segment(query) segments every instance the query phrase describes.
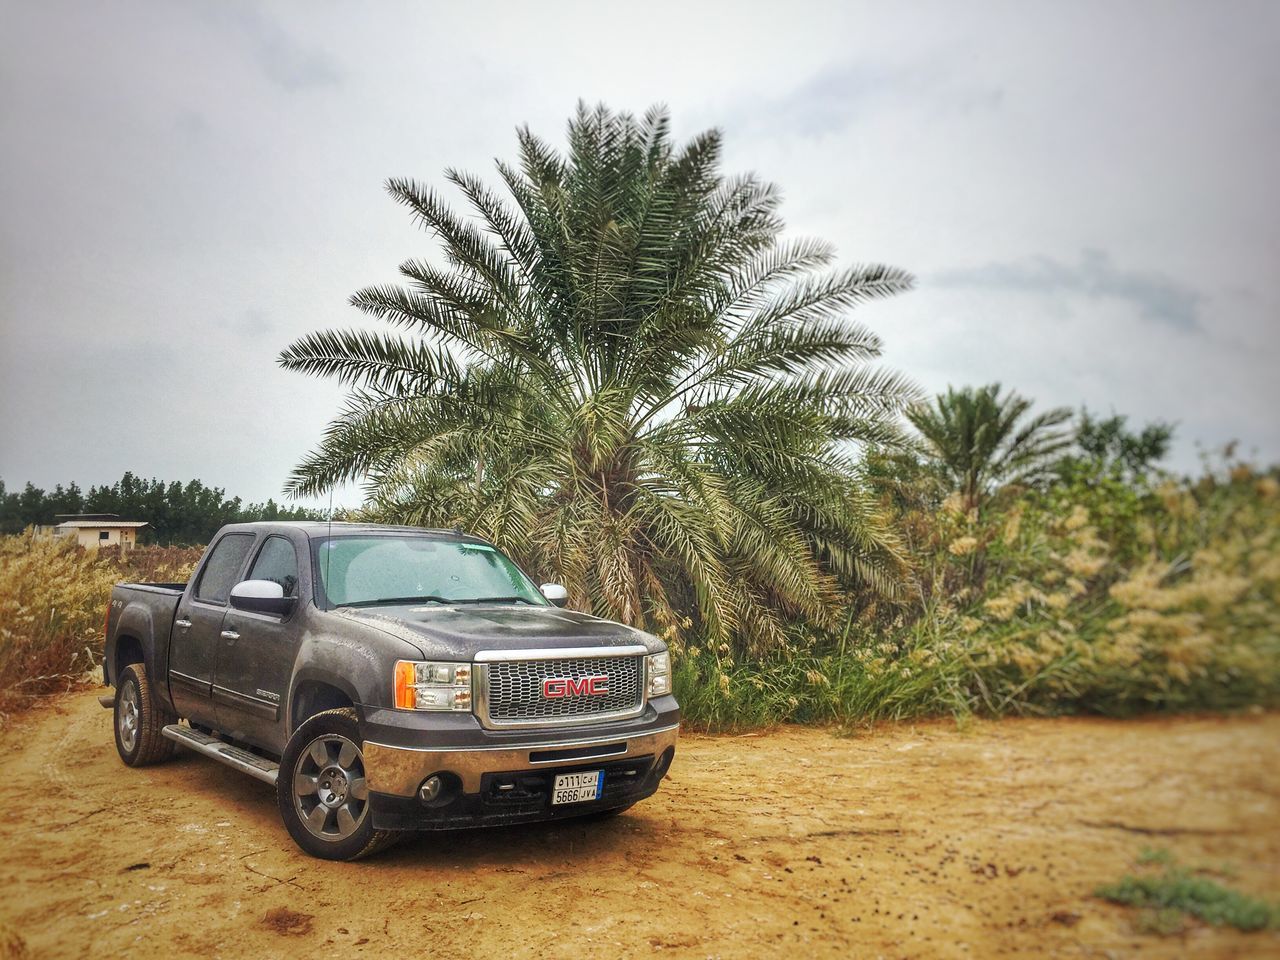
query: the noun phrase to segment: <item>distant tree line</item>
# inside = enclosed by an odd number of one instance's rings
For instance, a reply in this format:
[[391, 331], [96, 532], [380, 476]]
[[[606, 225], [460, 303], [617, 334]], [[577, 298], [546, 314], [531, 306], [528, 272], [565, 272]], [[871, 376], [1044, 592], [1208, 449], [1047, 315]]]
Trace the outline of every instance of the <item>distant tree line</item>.
[[183, 483], [141, 478], [127, 471], [120, 480], [110, 485], [92, 486], [85, 492], [74, 482], [47, 491], [27, 482], [21, 491], [8, 491], [0, 479], [0, 533], [16, 533], [31, 525], [53, 525], [56, 516], [65, 514], [102, 513], [119, 515], [122, 519], [146, 521], [150, 526], [144, 531], [143, 542], [166, 544], [206, 544], [222, 525], [233, 522], [265, 520], [314, 520], [327, 518], [325, 511], [280, 505], [270, 498], [264, 503], [243, 503], [239, 497], [228, 498], [222, 488], [210, 487], [195, 479]]

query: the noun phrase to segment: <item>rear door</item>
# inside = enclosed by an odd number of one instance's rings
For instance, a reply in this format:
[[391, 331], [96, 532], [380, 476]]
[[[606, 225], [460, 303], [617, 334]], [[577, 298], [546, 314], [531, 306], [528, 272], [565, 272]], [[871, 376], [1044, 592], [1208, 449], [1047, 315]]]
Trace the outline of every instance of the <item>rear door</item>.
[[[229, 608], [220, 634], [213, 689], [218, 729], [237, 739], [271, 749], [280, 749], [285, 739], [283, 714], [300, 636], [295, 622], [301, 613], [297, 602], [288, 618]], [[270, 535], [262, 542], [244, 579], [273, 581], [281, 585], [286, 597], [299, 598], [299, 558], [293, 543], [283, 535]]]
[[231, 588], [240, 579], [255, 540], [253, 533], [227, 533], [214, 543], [196, 579], [179, 603], [171, 638], [169, 668], [170, 691], [179, 715], [208, 726], [216, 726], [212, 690], [218, 646]]

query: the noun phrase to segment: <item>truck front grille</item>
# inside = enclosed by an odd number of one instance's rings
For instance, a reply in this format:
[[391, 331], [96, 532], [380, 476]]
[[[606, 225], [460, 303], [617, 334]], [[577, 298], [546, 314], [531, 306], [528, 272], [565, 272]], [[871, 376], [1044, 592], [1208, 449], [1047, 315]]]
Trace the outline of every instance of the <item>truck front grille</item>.
[[[478, 678], [483, 690], [477, 706], [482, 723], [489, 727], [551, 725], [587, 722], [635, 716], [643, 710], [643, 656], [589, 656], [548, 659], [502, 660], [479, 664]], [[591, 678], [598, 678], [593, 686], [606, 692], [590, 693], [585, 688]]]

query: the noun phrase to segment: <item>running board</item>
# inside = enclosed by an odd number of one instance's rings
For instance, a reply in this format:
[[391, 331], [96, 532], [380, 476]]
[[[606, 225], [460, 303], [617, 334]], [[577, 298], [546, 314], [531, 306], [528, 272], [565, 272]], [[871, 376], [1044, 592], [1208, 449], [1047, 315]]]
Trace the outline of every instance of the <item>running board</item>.
[[209, 757], [275, 787], [278, 776], [278, 764], [220, 739], [188, 727], [172, 724], [162, 728], [163, 735], [201, 755]]

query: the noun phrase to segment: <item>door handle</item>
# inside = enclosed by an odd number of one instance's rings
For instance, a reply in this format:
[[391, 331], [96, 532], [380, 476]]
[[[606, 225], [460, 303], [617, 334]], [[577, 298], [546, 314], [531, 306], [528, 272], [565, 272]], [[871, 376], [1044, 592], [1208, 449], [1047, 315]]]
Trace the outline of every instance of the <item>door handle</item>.
[[192, 621], [189, 619], [183, 618], [175, 620], [175, 626], [186, 630], [192, 626]]
[[224, 639], [234, 642], [240, 638], [240, 635], [237, 631], [228, 629], [229, 630], [222, 630], [220, 636]]

